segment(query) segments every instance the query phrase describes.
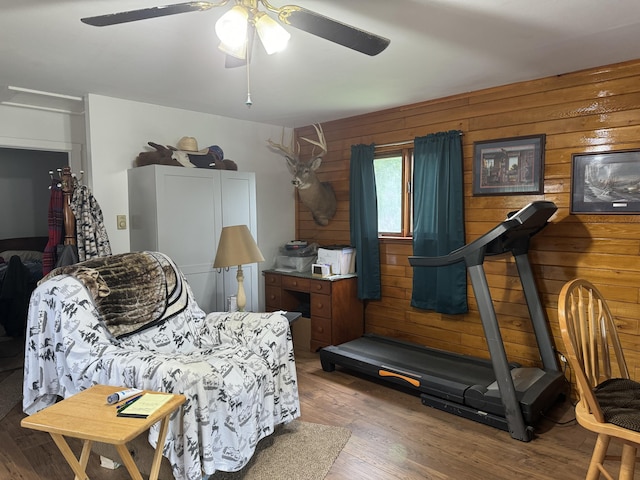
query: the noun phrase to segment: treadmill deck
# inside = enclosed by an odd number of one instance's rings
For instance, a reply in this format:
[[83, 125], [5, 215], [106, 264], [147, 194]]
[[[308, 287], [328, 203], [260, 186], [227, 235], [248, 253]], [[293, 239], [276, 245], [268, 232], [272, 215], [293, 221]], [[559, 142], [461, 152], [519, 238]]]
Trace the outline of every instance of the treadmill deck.
[[[425, 405], [447, 410], [452, 407], [443, 408], [442, 403], [454, 403], [457, 407], [464, 406], [477, 414], [481, 412], [504, 417], [504, 407], [496, 383], [496, 379], [491, 361], [470, 356], [457, 354], [372, 334], [366, 334], [360, 338], [335, 346], [329, 346], [320, 350], [320, 360], [325, 371], [333, 371], [336, 364], [364, 374], [419, 391]], [[516, 363], [509, 363], [516, 386], [517, 398], [526, 423], [535, 423], [542, 413], [555, 401], [564, 381], [564, 376], [558, 371], [546, 371], [535, 368], [522, 368]], [[523, 387], [519, 389], [517, 380], [519, 376], [531, 377], [522, 383]]]

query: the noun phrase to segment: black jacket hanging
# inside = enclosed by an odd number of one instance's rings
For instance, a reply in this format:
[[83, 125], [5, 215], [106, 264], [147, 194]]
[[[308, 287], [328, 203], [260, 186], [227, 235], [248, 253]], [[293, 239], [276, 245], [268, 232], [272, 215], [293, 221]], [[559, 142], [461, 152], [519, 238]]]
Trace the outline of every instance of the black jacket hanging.
[[29, 286], [30, 278], [30, 274], [28, 268], [24, 266], [19, 256], [13, 255], [9, 261], [0, 293], [0, 322], [9, 336], [16, 337], [20, 337], [24, 335], [26, 326], [26, 321], [29, 303], [30, 295], [33, 288]]

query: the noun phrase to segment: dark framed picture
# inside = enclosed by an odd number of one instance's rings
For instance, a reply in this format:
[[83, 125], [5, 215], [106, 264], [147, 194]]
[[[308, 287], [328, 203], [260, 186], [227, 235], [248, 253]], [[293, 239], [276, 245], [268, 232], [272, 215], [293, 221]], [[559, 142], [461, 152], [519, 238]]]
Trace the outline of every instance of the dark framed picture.
[[571, 205], [570, 212], [578, 214], [582, 213], [603, 214], [640, 214], [640, 150], [625, 150], [608, 152], [577, 154], [572, 155]]
[[512, 138], [478, 142], [474, 142], [473, 179], [473, 196], [489, 195], [538, 194], [543, 193], [543, 178], [545, 135], [541, 135], [517, 137]]

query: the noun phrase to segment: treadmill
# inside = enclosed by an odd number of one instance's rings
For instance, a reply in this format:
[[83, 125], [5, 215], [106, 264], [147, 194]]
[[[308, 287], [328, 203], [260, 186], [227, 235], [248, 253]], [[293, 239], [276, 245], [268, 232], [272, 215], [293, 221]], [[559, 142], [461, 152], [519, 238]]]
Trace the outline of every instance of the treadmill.
[[[490, 354], [490, 360], [448, 352], [373, 334], [366, 334], [361, 338], [335, 346], [329, 346], [319, 350], [323, 371], [333, 371], [337, 365], [405, 387], [418, 391], [424, 404], [507, 431], [515, 439], [527, 442], [533, 438], [533, 425], [552, 404], [562, 397], [566, 380], [560, 370], [528, 257], [530, 239], [547, 225], [547, 221], [558, 209], [551, 201], [536, 201], [515, 212], [511, 212], [504, 221], [476, 240], [444, 256], [432, 257], [408, 257], [412, 267], [432, 267], [464, 262], [471, 280]], [[508, 362], [483, 266], [486, 257], [509, 254], [514, 256], [542, 361], [543, 368], [525, 367]]]

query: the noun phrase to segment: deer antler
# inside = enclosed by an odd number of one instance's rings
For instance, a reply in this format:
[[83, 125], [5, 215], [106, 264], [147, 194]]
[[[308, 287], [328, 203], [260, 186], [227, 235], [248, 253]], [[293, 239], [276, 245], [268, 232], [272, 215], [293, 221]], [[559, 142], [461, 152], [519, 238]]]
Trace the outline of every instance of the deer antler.
[[282, 131], [281, 143], [276, 143], [269, 139], [268, 140], [269, 145], [274, 149], [278, 150], [288, 157], [295, 158], [299, 152], [299, 144], [297, 150], [294, 144], [294, 139], [293, 134], [291, 138], [291, 142], [290, 146], [284, 146], [284, 127]]
[[302, 140], [304, 140], [313, 145], [321, 148], [321, 153], [316, 156], [314, 154], [315, 146], [312, 150], [312, 157], [318, 157], [322, 156], [327, 153], [327, 146], [325, 137], [322, 129], [321, 124], [314, 124], [313, 126], [316, 131], [318, 138], [318, 142], [305, 137], [301, 137]]

